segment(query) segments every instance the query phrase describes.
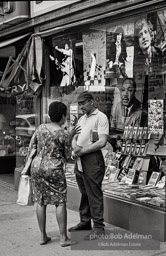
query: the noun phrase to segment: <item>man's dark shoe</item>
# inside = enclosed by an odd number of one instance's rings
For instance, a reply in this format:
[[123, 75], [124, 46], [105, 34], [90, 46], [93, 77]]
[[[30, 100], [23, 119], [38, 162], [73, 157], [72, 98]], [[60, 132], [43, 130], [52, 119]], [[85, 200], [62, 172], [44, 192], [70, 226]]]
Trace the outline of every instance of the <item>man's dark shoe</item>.
[[67, 230], [70, 232], [84, 230], [91, 230], [92, 229], [91, 224], [82, 224], [81, 223], [77, 224], [77, 225], [70, 228]]
[[101, 228], [102, 229], [92, 229], [92, 231], [90, 233], [83, 237], [85, 238], [82, 239], [89, 241], [93, 240], [104, 239], [105, 234], [105, 230]]

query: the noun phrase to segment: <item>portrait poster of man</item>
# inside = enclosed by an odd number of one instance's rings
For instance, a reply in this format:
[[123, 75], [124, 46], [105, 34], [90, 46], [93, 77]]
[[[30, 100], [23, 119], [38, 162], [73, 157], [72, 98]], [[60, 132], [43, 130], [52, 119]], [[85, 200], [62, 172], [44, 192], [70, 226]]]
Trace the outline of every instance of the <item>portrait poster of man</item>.
[[106, 71], [107, 75], [111, 78], [120, 78], [133, 77], [133, 69], [134, 47], [134, 40], [133, 42], [134, 28], [133, 23], [132, 21], [128, 21], [127, 23], [123, 25], [115, 24], [115, 26], [107, 27], [106, 51], [107, 52], [106, 57], [107, 57], [106, 62]]
[[[159, 12], [153, 12], [139, 17], [135, 20], [134, 27], [134, 38], [135, 42], [134, 53], [134, 69], [138, 77], [143, 75], [148, 77], [148, 98], [151, 99], [158, 98], [162, 99], [164, 94], [164, 66], [165, 44], [165, 40], [164, 35], [165, 25], [161, 18], [163, 15]], [[139, 69], [139, 74], [138, 71], [138, 67]]]
[[[119, 86], [120, 96], [120, 101], [114, 105], [116, 106], [112, 108], [112, 114], [110, 119], [111, 129], [116, 131], [123, 132], [125, 126], [139, 126], [140, 124], [142, 113], [142, 95], [141, 93], [141, 98], [139, 94], [137, 96], [137, 86], [135, 81], [134, 78], [125, 78]], [[114, 103], [116, 100], [115, 98]]]

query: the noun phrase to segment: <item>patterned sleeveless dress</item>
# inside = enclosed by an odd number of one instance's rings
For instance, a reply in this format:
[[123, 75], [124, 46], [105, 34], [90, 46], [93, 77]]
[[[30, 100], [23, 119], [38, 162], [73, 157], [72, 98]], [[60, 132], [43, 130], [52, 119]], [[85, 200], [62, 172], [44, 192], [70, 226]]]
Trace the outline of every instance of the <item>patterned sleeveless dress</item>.
[[33, 195], [33, 201], [41, 205], [45, 205], [49, 204], [58, 206], [59, 204], [63, 204], [66, 202], [67, 192], [67, 188], [65, 174], [65, 163], [66, 159], [70, 159], [71, 145], [69, 135], [64, 129], [56, 130], [53, 132], [50, 131], [45, 124], [41, 124], [36, 130], [31, 139], [29, 149], [29, 151], [34, 144], [38, 145], [37, 146], [37, 154], [32, 162], [31, 169], [31, 176]]

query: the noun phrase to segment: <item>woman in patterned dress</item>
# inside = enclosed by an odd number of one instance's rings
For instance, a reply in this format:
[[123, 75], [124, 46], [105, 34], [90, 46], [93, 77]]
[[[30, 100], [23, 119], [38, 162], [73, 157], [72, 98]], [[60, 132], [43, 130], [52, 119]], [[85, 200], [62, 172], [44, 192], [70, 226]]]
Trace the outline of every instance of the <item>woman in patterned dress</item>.
[[65, 123], [67, 111], [66, 105], [60, 102], [52, 102], [49, 107], [49, 114], [51, 122], [47, 124], [42, 124], [38, 127], [33, 135], [29, 146], [29, 150], [36, 145], [37, 150], [37, 154], [33, 160], [31, 167], [31, 176], [33, 195], [33, 199], [36, 204], [36, 212], [38, 223], [41, 233], [41, 239], [40, 244], [42, 245], [48, 243], [52, 239], [47, 236], [46, 229], [46, 208], [48, 204], [55, 205], [56, 207], [56, 215], [60, 233], [60, 244], [62, 247], [71, 245], [71, 240], [67, 236], [67, 212], [66, 208], [67, 188], [64, 168], [66, 159], [70, 159], [70, 153], [71, 141], [74, 135], [79, 132], [79, 127], [75, 127], [70, 134], [65, 131], [61, 126]]

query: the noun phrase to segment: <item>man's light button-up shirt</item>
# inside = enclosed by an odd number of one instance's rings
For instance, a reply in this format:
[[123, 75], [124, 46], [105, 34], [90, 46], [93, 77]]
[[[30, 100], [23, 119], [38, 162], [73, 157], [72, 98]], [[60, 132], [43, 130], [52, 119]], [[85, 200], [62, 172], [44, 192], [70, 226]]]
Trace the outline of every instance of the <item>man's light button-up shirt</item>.
[[91, 140], [91, 133], [94, 129], [95, 130], [98, 132], [98, 135], [103, 134], [108, 135], [109, 133], [109, 124], [107, 116], [102, 112], [97, 109], [95, 109], [94, 112], [92, 112], [88, 117], [86, 114], [81, 117], [78, 122], [78, 126], [79, 124], [81, 127], [81, 132], [78, 136], [77, 143], [78, 146], [87, 146], [93, 143]]

